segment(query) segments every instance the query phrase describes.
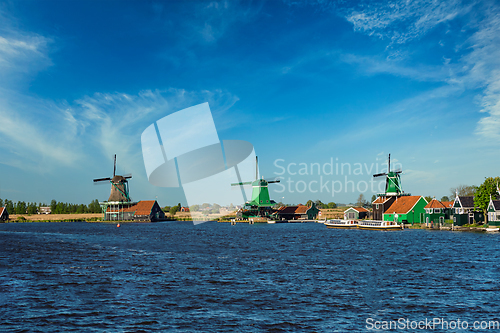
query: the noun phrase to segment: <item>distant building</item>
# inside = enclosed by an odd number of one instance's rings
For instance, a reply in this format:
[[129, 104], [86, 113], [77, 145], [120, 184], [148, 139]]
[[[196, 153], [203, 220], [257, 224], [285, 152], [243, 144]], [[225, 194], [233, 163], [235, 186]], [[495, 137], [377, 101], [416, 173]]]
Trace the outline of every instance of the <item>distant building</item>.
[[348, 220], [357, 219], [363, 219], [368, 218], [370, 211], [362, 207], [350, 207], [350, 208], [344, 211], [344, 219], [350, 219]]
[[136, 203], [131, 203], [126, 206], [116, 206], [119, 208], [117, 209], [112, 205], [108, 204], [106, 210], [104, 214], [104, 220], [110, 221], [114, 220], [119, 221], [126, 221], [151, 222], [165, 220], [165, 215], [156, 200], [150, 200], [148, 201], [140, 201]]
[[315, 219], [318, 215], [319, 211], [314, 203], [312, 203], [311, 206], [307, 206], [299, 204], [298, 206], [283, 206], [278, 209], [274, 214], [276, 215], [279, 220], [295, 220], [304, 219], [311, 220]]
[[424, 222], [424, 218], [425, 210], [424, 208], [427, 204], [427, 202], [423, 196], [401, 196], [396, 199], [391, 206], [387, 209], [383, 215], [383, 221], [395, 221], [401, 223], [420, 223]]
[[190, 211], [189, 207], [181, 207], [180, 212], [190, 212]]
[[5, 221], [9, 220], [9, 215], [7, 210], [6, 207], [0, 207], [0, 221]]
[[453, 203], [453, 217], [454, 225], [460, 226], [466, 224], [471, 224], [484, 221], [484, 216], [480, 209], [474, 207], [474, 196], [459, 196], [457, 195]]
[[51, 214], [51, 207], [39, 207], [38, 210], [38, 214]]

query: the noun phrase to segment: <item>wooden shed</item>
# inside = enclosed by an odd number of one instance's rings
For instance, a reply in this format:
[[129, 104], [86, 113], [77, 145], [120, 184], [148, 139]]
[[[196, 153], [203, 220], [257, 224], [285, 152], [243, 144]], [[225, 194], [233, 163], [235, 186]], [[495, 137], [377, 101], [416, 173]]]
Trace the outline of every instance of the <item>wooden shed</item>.
[[348, 220], [357, 219], [365, 219], [369, 217], [369, 210], [366, 209], [362, 207], [350, 207], [350, 208], [344, 211], [344, 219]]

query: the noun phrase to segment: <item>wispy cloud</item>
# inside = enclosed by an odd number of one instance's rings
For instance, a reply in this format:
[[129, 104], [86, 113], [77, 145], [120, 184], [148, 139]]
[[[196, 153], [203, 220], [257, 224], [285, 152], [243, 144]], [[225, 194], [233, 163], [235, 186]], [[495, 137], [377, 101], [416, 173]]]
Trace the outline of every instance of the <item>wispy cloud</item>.
[[411, 77], [420, 80], [434, 80], [443, 82], [453, 86], [471, 90], [478, 89], [482, 91], [478, 97], [482, 112], [488, 114], [477, 123], [476, 133], [486, 138], [498, 140], [500, 135], [500, 8], [496, 3], [467, 4], [457, 1], [393, 1], [388, 3], [376, 5], [372, 3], [364, 5], [346, 15], [346, 19], [353, 24], [354, 30], [360, 32], [383, 39], [390, 39], [388, 47], [397, 50], [397, 46], [422, 37], [439, 25], [470, 13], [474, 8], [474, 13], [467, 27], [472, 31], [466, 41], [461, 39], [454, 48], [465, 53], [454, 62], [445, 57], [442, 67], [436, 66], [428, 67], [424, 65], [400, 66], [389, 60], [380, 62], [369, 58], [350, 56], [345, 57], [347, 62], [358, 62], [369, 73], [382, 72]]
[[359, 7], [352, 10], [347, 14], [346, 19], [353, 24], [355, 30], [361, 32], [379, 37], [383, 39], [389, 39], [391, 43], [402, 44], [422, 36], [441, 23], [449, 21], [470, 11], [471, 6], [463, 6], [461, 2], [456, 0], [449, 1], [431, 0], [433, 1], [418, 0], [416, 1], [392, 1], [379, 3], [373, 2], [362, 3]]

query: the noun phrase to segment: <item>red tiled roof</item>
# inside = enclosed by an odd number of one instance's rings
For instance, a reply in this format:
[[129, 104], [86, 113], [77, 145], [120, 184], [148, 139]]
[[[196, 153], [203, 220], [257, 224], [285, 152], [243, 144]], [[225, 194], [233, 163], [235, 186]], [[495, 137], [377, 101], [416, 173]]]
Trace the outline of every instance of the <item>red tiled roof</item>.
[[5, 207], [0, 207], [0, 217], [2, 215], [5, 209]]
[[152, 200], [147, 200], [149, 201], [141, 201], [139, 202], [135, 205], [124, 209], [125, 212], [133, 212], [135, 211], [134, 215], [150, 215], [152, 208], [156, 201]]
[[394, 214], [392, 213], [404, 214], [408, 213], [411, 209], [418, 201], [421, 197], [422, 196], [404, 196], [396, 199], [392, 205], [386, 210], [384, 214]]
[[447, 208], [451, 208], [453, 205], [454, 201], [442, 201], [441, 203]]
[[296, 208], [295, 213], [298, 214], [305, 214], [310, 207], [302, 205], [300, 205]]
[[442, 203], [439, 201], [435, 199], [433, 199], [423, 208], [446, 208], [446, 206]]
[[[124, 208], [120, 209], [120, 212], [135, 212], [134, 215], [150, 215], [151, 212], [154, 204], [155, 204], [155, 200], [149, 200], [145, 201], [140, 201], [136, 204], [129, 207]], [[108, 207], [106, 211], [111, 212], [110, 207]]]
[[388, 199], [388, 197], [378, 197], [374, 202], [373, 200], [373, 204], [380, 204], [386, 202]]
[[368, 212], [368, 210], [362, 207], [350, 207], [358, 211], [359, 212]]

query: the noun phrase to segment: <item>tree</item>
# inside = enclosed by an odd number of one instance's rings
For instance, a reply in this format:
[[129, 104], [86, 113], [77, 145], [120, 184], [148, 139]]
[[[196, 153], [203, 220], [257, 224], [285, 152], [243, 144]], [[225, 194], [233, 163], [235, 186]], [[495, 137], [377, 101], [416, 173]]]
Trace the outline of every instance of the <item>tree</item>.
[[473, 185], [472, 186], [466, 185], [459, 185], [458, 187], [450, 189], [451, 197], [454, 198], [455, 198], [457, 192], [459, 196], [474, 196], [475, 193], [477, 189], [477, 187]]
[[447, 202], [451, 201], [448, 196], [444, 196], [439, 200], [442, 202]]
[[52, 201], [51, 199], [51, 205], [50, 203], [51, 211], [54, 215], [56, 212], [57, 205], [57, 201], [53, 199]]
[[18, 202], [17, 201], [16, 210], [16, 214], [26, 214], [27, 206], [26, 208], [26, 203], [22, 201]]
[[371, 202], [373, 203], [376, 199], [377, 198], [375, 194], [373, 196], [372, 194]]
[[362, 207], [364, 206], [366, 201], [365, 200], [364, 195], [361, 193], [358, 198], [356, 204], [357, 207]]
[[4, 203], [2, 199], [0, 199], [0, 207], [4, 207]]
[[429, 203], [433, 198], [432, 196], [426, 196], [424, 197], [427, 202]]
[[171, 216], [172, 215], [173, 216], [179, 211], [179, 207], [178, 206], [174, 206], [172, 207], [171, 207], [169, 212]]
[[498, 196], [497, 187], [500, 182], [500, 177], [489, 177], [476, 189], [474, 197], [474, 204], [475, 208], [478, 208], [482, 210], [485, 216], [487, 216], [487, 209], [489, 204], [490, 198], [496, 199]]
[[171, 207], [172, 206], [166, 206], [162, 208], [163, 211], [168, 213], [170, 211]]
[[210, 204], [206, 203], [203, 203], [202, 205], [202, 209], [206, 209], [210, 207]]
[[336, 203], [332, 202], [329, 202], [327, 205], [327, 206], [329, 209], [333, 209], [337, 207]]
[[308, 200], [306, 203], [306, 206], [311, 206], [313, 202], [312, 200]]
[[321, 200], [316, 200], [315, 203], [316, 207], [320, 209], [322, 209], [326, 208], [326, 205], [324, 203], [323, 204]]
[[190, 209], [190, 211], [194, 212], [199, 210], [200, 206], [196, 204], [194, 205], [193, 205], [189, 207]]

